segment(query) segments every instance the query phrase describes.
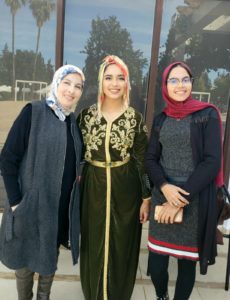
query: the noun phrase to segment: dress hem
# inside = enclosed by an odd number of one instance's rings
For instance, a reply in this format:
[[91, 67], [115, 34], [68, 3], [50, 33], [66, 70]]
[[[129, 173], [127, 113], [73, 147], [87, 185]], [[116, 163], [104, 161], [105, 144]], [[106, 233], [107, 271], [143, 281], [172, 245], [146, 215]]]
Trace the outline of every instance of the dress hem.
[[197, 261], [199, 260], [199, 256], [198, 249], [197, 247], [192, 247], [182, 246], [171, 244], [156, 240], [151, 237], [149, 237], [148, 243], [148, 247], [149, 251], [156, 252], [156, 253], [168, 255], [173, 256], [177, 258], [186, 259]]

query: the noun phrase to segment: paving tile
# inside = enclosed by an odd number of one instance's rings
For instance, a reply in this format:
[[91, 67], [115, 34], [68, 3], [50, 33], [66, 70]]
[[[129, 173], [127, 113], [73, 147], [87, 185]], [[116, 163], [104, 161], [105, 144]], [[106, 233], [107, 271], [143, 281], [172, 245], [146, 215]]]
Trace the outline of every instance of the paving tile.
[[144, 287], [141, 285], [135, 285], [134, 290], [132, 295], [131, 300], [145, 300], [146, 298], [145, 299], [145, 294]]
[[216, 259], [216, 264], [208, 267], [208, 271], [207, 275], [201, 275], [199, 271], [199, 266], [198, 264], [197, 269], [196, 280], [199, 282], [204, 282], [208, 283], [209, 282], [220, 283], [225, 281], [226, 272], [227, 258], [222, 257]]
[[145, 249], [146, 251], [147, 247], [148, 235], [148, 229], [145, 227], [143, 227], [142, 232], [141, 247], [141, 249]]
[[51, 296], [51, 300], [64, 300], [62, 299], [71, 300], [84, 300], [84, 297], [81, 289], [81, 285], [80, 282], [68, 282], [54, 281], [52, 288]]
[[60, 253], [58, 261], [58, 268], [56, 274], [71, 275], [78, 275], [79, 277], [80, 272], [79, 268], [79, 264], [77, 264], [74, 266], [72, 265], [72, 261], [71, 252], [68, 250], [64, 249], [60, 249]]
[[140, 264], [138, 264], [137, 272], [136, 277], [137, 279], [141, 280], [142, 278], [141, 269], [140, 268]]
[[[216, 289], [202, 288], [198, 288], [198, 292], [200, 296], [201, 297], [197, 299], [206, 300], [226, 300], [230, 299], [230, 291], [226, 291], [223, 289]], [[194, 300], [196, 300], [195, 298]]]
[[149, 276], [147, 276], [147, 267], [148, 255], [147, 251], [146, 253], [142, 253], [141, 251], [139, 258], [139, 266], [141, 274], [141, 279], [149, 279]]
[[[147, 297], [142, 299], [151, 300], [156, 300], [155, 291], [152, 285], [145, 285], [144, 287], [145, 293], [145, 297]], [[194, 287], [192, 294], [190, 298], [190, 300], [201, 300], [201, 298], [199, 294], [197, 289], [195, 288]], [[169, 290], [168, 291], [170, 300], [171, 299], [173, 299], [174, 292], [174, 288], [175, 287], [169, 286]], [[209, 298], [205, 299], [207, 300]]]
[[[201, 300], [202, 299], [199, 293], [198, 287], [197, 289], [196, 286], [193, 290], [189, 300]], [[209, 300], [209, 298], [206, 298], [206, 300]], [[171, 298], [172, 300], [173, 295], [173, 293]], [[174, 291], [174, 289], [170, 289], [173, 291]]]
[[17, 298], [16, 285], [14, 280], [10, 280], [2, 279], [1, 277], [0, 282], [0, 299], [3, 300], [16, 300]]
[[155, 298], [155, 291], [153, 286], [151, 282], [149, 285], [145, 285], [144, 288], [145, 294], [145, 298], [143, 299], [148, 300], [155, 300], [156, 296]]

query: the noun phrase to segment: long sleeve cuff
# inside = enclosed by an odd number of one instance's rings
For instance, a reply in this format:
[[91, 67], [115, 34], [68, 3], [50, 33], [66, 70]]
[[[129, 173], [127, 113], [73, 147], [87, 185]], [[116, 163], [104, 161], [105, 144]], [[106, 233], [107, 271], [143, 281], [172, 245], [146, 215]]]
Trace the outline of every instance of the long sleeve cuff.
[[11, 207], [16, 205], [20, 203], [22, 197], [19, 184], [16, 175], [4, 175], [3, 178], [7, 195], [9, 203]]

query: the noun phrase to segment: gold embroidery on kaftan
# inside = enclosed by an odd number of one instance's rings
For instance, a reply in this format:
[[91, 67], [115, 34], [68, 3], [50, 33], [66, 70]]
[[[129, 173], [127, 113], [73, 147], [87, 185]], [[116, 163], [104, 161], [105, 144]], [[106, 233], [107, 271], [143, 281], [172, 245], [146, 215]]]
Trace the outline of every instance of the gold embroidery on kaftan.
[[[85, 155], [85, 159], [87, 160], [92, 158], [92, 154], [91, 151], [94, 150], [98, 150], [98, 146], [101, 146], [106, 132], [106, 124], [102, 125], [100, 124], [101, 122], [97, 118], [97, 114], [96, 105], [94, 105], [89, 108], [88, 112], [90, 112], [88, 114], [84, 116], [84, 120], [85, 128], [82, 128], [82, 132], [85, 146], [86, 146]], [[96, 123], [99, 126], [95, 126]]]
[[[135, 132], [137, 129], [137, 121], [135, 117], [135, 110], [130, 106], [124, 113], [123, 115], [113, 122], [110, 134], [110, 143], [112, 148], [117, 150], [120, 154], [121, 160], [124, 160], [130, 157], [129, 149], [133, 147], [134, 140], [135, 136]], [[84, 117], [84, 122], [85, 126], [82, 130], [83, 137], [86, 148], [85, 155], [85, 159], [92, 159], [92, 150], [98, 150], [98, 146], [101, 146], [106, 135], [106, 129], [108, 125], [107, 123], [102, 124], [101, 120], [102, 119], [98, 118], [96, 105], [92, 105], [89, 109], [87, 114]], [[146, 133], [147, 129], [144, 124], [143, 128]]]

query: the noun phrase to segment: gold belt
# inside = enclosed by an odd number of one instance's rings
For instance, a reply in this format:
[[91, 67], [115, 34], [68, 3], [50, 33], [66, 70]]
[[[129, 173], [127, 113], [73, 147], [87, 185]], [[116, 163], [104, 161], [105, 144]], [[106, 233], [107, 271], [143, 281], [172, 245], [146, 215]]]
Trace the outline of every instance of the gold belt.
[[127, 163], [130, 159], [130, 157], [126, 158], [125, 160], [121, 161], [104, 162], [100, 161], [92, 160], [86, 160], [88, 163], [94, 166], [104, 168], [111, 167], [109, 168], [117, 167], [121, 166]]

